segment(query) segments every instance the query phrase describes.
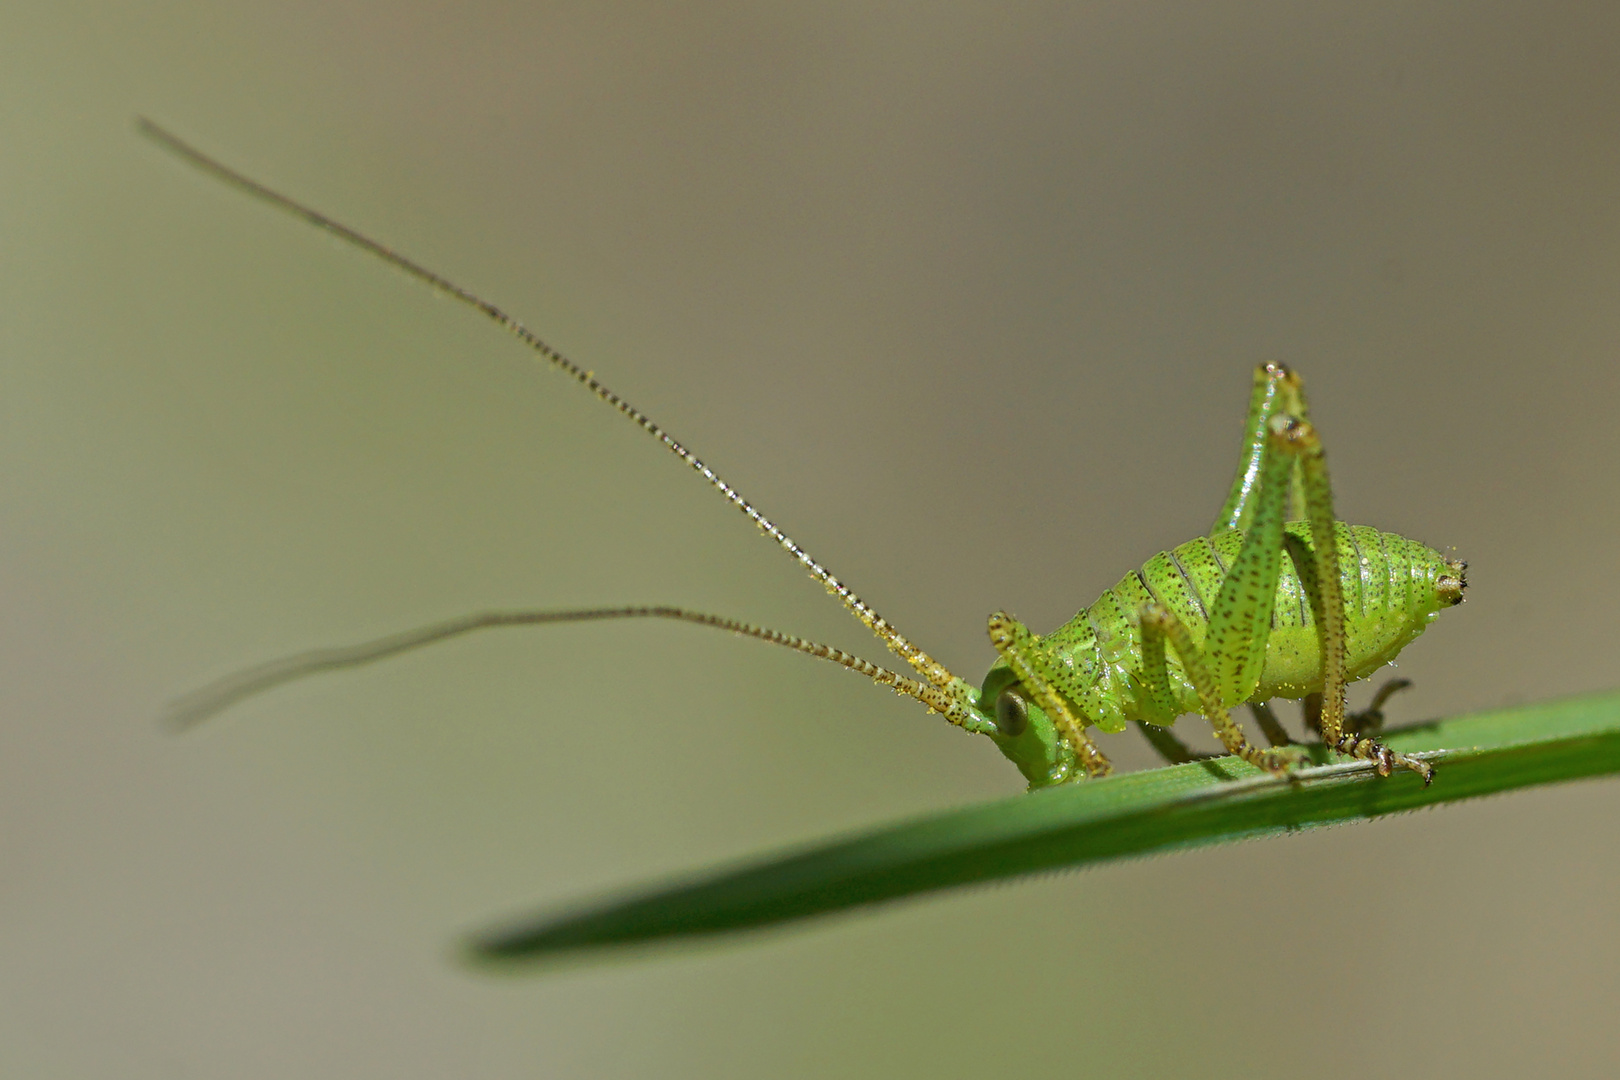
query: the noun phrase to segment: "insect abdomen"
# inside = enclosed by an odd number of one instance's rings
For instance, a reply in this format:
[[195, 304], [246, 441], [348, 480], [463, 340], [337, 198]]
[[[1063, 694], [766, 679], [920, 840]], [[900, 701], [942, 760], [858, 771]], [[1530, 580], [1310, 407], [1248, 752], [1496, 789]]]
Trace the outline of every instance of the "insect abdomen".
[[[1047, 640], [1063, 648], [1094, 653], [1094, 659], [1071, 654], [1071, 663], [1093, 669], [1103, 696], [1120, 702], [1121, 717], [1095, 718], [1105, 728], [1127, 719], [1168, 719], [1144, 714], [1139, 703], [1148, 700], [1141, 690], [1142, 653], [1137, 614], [1145, 602], [1156, 601], [1178, 616], [1201, 648], [1208, 628], [1208, 613], [1244, 538], [1236, 529], [1196, 538], [1148, 560]], [[1347, 680], [1361, 679], [1395, 658], [1443, 609], [1461, 600], [1461, 566], [1416, 541], [1369, 527], [1335, 524], [1346, 617]], [[1301, 697], [1322, 688], [1320, 644], [1308, 596], [1292, 558], [1282, 558], [1264, 666], [1258, 685], [1246, 700]], [[1170, 680], [1183, 712], [1197, 712], [1198, 700], [1173, 653], [1169, 658]], [[1311, 547], [1308, 522], [1295, 521], [1284, 528], [1306, 553]]]

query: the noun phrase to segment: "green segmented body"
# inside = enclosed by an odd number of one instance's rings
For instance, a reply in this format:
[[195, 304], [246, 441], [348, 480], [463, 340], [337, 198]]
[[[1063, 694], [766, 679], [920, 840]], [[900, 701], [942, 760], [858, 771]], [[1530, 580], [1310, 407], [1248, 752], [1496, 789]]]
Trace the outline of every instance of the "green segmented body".
[[[1242, 531], [1228, 529], [1157, 554], [1041, 642], [1081, 683], [1094, 689], [1080, 705], [1089, 720], [1104, 731], [1121, 731], [1131, 719], [1169, 725], [1176, 717], [1157, 709], [1142, 685], [1142, 640], [1137, 614], [1146, 602], [1156, 601], [1181, 619], [1201, 648], [1209, 625], [1209, 610], [1243, 541]], [[1436, 585], [1440, 578], [1455, 571], [1441, 553], [1407, 538], [1370, 527], [1335, 524], [1346, 612], [1347, 680], [1362, 679], [1390, 661], [1452, 603]], [[1321, 650], [1311, 605], [1294, 561], [1285, 557], [1281, 563], [1260, 682], [1247, 701], [1302, 697], [1322, 688]], [[1180, 714], [1198, 712], [1199, 698], [1175, 656], [1169, 657], [1170, 679]], [[1299, 520], [1283, 526], [1291, 541], [1310, 551], [1310, 524]]]

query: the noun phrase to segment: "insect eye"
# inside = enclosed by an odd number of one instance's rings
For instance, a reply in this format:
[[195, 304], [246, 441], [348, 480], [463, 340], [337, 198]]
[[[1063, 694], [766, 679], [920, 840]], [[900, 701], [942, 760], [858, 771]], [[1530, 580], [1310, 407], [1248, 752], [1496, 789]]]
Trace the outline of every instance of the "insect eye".
[[1027, 729], [1029, 722], [1027, 706], [1023, 698], [1012, 688], [1006, 688], [998, 695], [996, 703], [996, 724], [1003, 736], [1014, 738], [1020, 735]]

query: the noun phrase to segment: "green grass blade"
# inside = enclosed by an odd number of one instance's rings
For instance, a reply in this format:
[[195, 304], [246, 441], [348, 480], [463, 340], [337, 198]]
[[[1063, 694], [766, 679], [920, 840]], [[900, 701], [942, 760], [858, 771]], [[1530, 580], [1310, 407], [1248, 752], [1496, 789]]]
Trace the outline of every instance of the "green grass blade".
[[1278, 780], [1231, 758], [1155, 769], [960, 809], [836, 840], [483, 934], [470, 943], [471, 956], [480, 962], [532, 961], [610, 947], [713, 935], [772, 925], [957, 886], [1129, 856], [1352, 821], [1536, 785], [1620, 771], [1620, 692], [1483, 712], [1403, 729], [1386, 740], [1396, 750], [1421, 754], [1438, 765], [1438, 777], [1428, 789], [1409, 771], [1379, 779], [1365, 763], [1335, 764], [1304, 770], [1291, 782]]

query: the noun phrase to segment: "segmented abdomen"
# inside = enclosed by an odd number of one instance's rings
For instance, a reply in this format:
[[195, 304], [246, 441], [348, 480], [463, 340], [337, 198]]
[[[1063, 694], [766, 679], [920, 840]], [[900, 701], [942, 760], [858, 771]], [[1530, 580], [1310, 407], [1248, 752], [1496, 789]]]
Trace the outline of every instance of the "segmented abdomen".
[[[1137, 614], [1145, 602], [1156, 601], [1181, 618], [1201, 648], [1208, 628], [1208, 612], [1243, 541], [1242, 533], [1231, 530], [1197, 538], [1148, 560], [1045, 641], [1060, 651], [1076, 673], [1097, 681], [1104, 699], [1117, 703], [1122, 715], [1093, 718], [1100, 726], [1111, 728], [1128, 719], [1167, 719], [1144, 714], [1139, 703], [1148, 700], [1141, 688], [1142, 652]], [[1436, 588], [1439, 579], [1456, 571], [1439, 552], [1401, 536], [1368, 527], [1336, 523], [1336, 536], [1346, 612], [1347, 679], [1361, 679], [1390, 661], [1434, 619], [1440, 609], [1456, 602], [1456, 593]], [[1263, 672], [1250, 700], [1301, 697], [1322, 687], [1321, 654], [1310, 602], [1291, 557], [1282, 557]], [[1183, 712], [1197, 711], [1197, 698], [1172, 650], [1169, 676]], [[1311, 548], [1308, 522], [1287, 523], [1286, 532]]]

